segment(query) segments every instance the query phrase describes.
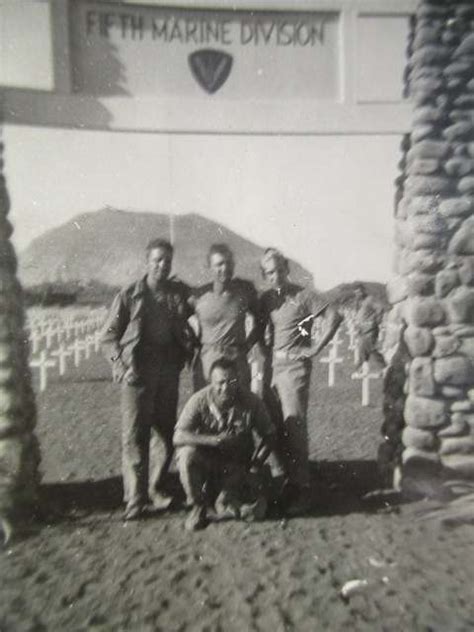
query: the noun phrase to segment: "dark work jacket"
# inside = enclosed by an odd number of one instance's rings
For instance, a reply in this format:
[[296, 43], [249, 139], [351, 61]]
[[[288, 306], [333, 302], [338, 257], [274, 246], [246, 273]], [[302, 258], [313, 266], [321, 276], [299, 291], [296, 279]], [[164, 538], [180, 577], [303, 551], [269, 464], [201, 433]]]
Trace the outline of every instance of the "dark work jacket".
[[[147, 290], [146, 277], [143, 278], [120, 291], [113, 301], [104, 326], [101, 341], [107, 358], [112, 364], [114, 381], [121, 382], [127, 370], [131, 368], [134, 374], [139, 378], [141, 369], [137, 351], [142, 341], [145, 294]], [[191, 311], [188, 303], [189, 289], [184, 283], [169, 279], [166, 283], [166, 293], [168, 308], [172, 316], [174, 344], [173, 353], [173, 364], [179, 371], [184, 365], [186, 358], [192, 355], [193, 345], [192, 336], [187, 321]]]

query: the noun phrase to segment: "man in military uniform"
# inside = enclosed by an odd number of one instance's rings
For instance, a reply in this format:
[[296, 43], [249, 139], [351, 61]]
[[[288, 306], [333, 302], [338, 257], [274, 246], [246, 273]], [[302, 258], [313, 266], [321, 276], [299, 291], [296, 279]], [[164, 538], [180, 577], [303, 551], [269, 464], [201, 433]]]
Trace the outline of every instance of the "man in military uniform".
[[188, 303], [189, 291], [184, 284], [169, 279], [174, 248], [167, 240], [156, 239], [147, 244], [146, 275], [120, 292], [113, 301], [104, 330], [102, 341], [108, 358], [112, 363], [114, 380], [121, 383], [122, 437], [122, 466], [124, 487], [125, 519], [138, 519], [149, 497], [156, 509], [166, 508], [172, 499], [164, 493], [163, 485], [172, 455], [172, 438], [176, 420], [180, 371], [183, 367], [191, 342], [187, 320], [190, 314]]
[[[296, 515], [308, 509], [310, 504], [307, 415], [308, 399], [312, 364], [311, 360], [326, 346], [334, 335], [342, 319], [338, 312], [330, 306], [328, 302], [313, 291], [290, 282], [288, 261], [277, 249], [270, 248], [265, 251], [261, 263], [262, 273], [270, 288], [260, 299], [259, 317], [264, 343], [270, 358], [270, 374], [267, 378], [271, 386], [269, 394], [276, 400], [281, 426], [281, 454], [285, 457], [289, 480], [287, 513]], [[323, 328], [318, 340], [312, 343], [311, 332], [312, 323], [318, 318], [322, 318]]]
[[193, 395], [184, 407], [177, 424], [174, 437], [180, 476], [191, 511], [185, 525], [188, 530], [195, 530], [206, 526], [209, 506], [212, 500], [209, 496], [209, 487], [214, 485], [217, 496], [215, 505], [218, 515], [224, 513], [228, 517], [254, 519], [263, 518], [267, 507], [266, 497], [256, 482], [255, 476], [275, 446], [275, 430], [263, 403], [256, 395], [238, 385], [238, 372], [236, 363], [226, 358], [219, 358], [210, 367], [210, 384]]
[[353, 376], [358, 376], [363, 363], [370, 362], [372, 357], [382, 372], [386, 365], [384, 357], [378, 348], [378, 341], [380, 324], [383, 318], [383, 307], [373, 297], [368, 294], [364, 284], [359, 284], [355, 290], [356, 306], [357, 310], [355, 318], [355, 327], [357, 335], [358, 355], [358, 361]]
[[209, 250], [207, 258], [208, 266], [213, 280], [197, 290], [193, 298], [193, 304], [197, 321], [201, 346], [199, 355], [194, 364], [194, 391], [198, 390], [208, 384], [211, 364], [218, 358], [225, 357], [237, 363], [239, 380], [242, 386], [249, 388], [251, 379], [247, 355], [257, 340], [256, 318], [257, 302], [257, 294], [252, 282], [233, 277], [235, 264], [233, 253], [226, 244], [213, 244]]

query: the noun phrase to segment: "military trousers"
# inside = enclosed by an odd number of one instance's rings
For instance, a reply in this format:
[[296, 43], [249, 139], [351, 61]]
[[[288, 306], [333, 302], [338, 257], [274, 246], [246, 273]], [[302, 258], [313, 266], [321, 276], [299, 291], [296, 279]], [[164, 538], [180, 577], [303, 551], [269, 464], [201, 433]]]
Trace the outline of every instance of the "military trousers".
[[181, 484], [186, 494], [187, 504], [202, 504], [206, 503], [209, 483], [220, 493], [223, 489], [228, 494], [238, 496], [240, 488], [245, 478], [249, 463], [225, 460], [219, 457], [217, 449], [193, 446], [182, 446], [177, 449], [177, 461]]
[[[302, 360], [274, 360], [272, 368], [272, 389], [279, 411], [277, 423], [279, 432], [279, 451], [285, 462], [289, 481], [299, 487], [307, 487], [310, 481], [309, 468], [309, 455], [307, 417], [308, 401], [312, 364], [310, 360], [304, 359]], [[270, 411], [273, 406], [269, 406]]]
[[171, 461], [173, 453], [172, 439], [176, 422], [180, 371], [174, 367], [166, 371], [147, 371], [140, 379], [138, 384], [122, 383], [121, 392], [122, 430], [122, 469], [124, 489], [124, 501], [129, 505], [140, 505], [145, 503], [149, 497], [152, 502], [154, 494], [162, 488], [163, 482]]

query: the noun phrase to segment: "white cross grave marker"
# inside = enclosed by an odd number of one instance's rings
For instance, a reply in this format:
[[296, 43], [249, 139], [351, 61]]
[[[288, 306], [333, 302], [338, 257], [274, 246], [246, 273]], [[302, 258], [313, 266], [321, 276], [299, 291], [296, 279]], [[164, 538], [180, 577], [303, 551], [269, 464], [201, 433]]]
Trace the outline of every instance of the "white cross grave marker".
[[30, 340], [32, 344], [32, 353], [34, 354], [38, 353], [40, 345], [40, 343], [43, 337], [40, 331], [38, 330], [32, 330], [31, 334], [30, 335]]
[[97, 354], [99, 352], [100, 348], [101, 337], [101, 333], [100, 330], [96, 330], [93, 335], [94, 339], [94, 350]]
[[46, 346], [48, 350], [51, 346], [53, 339], [57, 334], [57, 330], [53, 328], [52, 324], [45, 332]]
[[370, 368], [368, 362], [363, 362], [361, 373], [356, 373], [352, 374], [351, 379], [360, 379], [362, 383], [362, 406], [369, 406], [370, 402], [370, 379], [377, 379], [381, 376], [380, 372], [374, 373], [370, 373]]
[[58, 324], [57, 333], [57, 341], [59, 345], [62, 341], [66, 340], [66, 330], [64, 327], [64, 325]]
[[66, 348], [62, 342], [57, 350], [53, 351], [51, 355], [57, 356], [59, 361], [59, 374], [62, 376], [66, 373], [66, 358], [72, 355], [72, 350]]
[[46, 389], [47, 383], [47, 374], [48, 368], [56, 366], [56, 361], [47, 358], [46, 350], [42, 350], [40, 354], [39, 359], [30, 361], [29, 366], [33, 368], [39, 368], [40, 388], [41, 393]]
[[72, 336], [73, 331], [75, 330], [75, 326], [74, 323], [69, 321], [70, 322], [66, 322], [65, 327], [65, 332], [66, 340], [69, 340]]
[[357, 366], [360, 362], [360, 349], [358, 344], [356, 344], [354, 348], [354, 364]]
[[76, 338], [73, 343], [68, 348], [73, 352], [74, 362], [75, 368], [79, 367], [81, 360], [81, 352], [86, 350], [86, 346], [84, 341]]
[[48, 320], [44, 318], [39, 321], [39, 326], [41, 329], [43, 335], [45, 335], [50, 326], [50, 324]]
[[90, 357], [91, 349], [95, 350], [96, 344], [96, 343], [94, 335], [90, 334], [86, 336], [85, 342], [86, 356], [87, 360]]
[[331, 346], [331, 350], [334, 350], [335, 355], [337, 356], [337, 351], [338, 347], [344, 344], [344, 342], [340, 337], [340, 329], [337, 329], [333, 337], [330, 341], [329, 343]]
[[336, 364], [343, 363], [343, 358], [337, 357], [337, 344], [340, 344], [340, 340], [336, 345], [332, 346], [328, 354], [328, 356], [320, 359], [320, 362], [324, 364], [328, 364], [328, 386], [330, 387], [334, 386], [335, 382], [335, 370]]
[[354, 326], [348, 326], [347, 331], [348, 331], [349, 341], [349, 350], [355, 350], [356, 348], [356, 339], [357, 335], [356, 330]]

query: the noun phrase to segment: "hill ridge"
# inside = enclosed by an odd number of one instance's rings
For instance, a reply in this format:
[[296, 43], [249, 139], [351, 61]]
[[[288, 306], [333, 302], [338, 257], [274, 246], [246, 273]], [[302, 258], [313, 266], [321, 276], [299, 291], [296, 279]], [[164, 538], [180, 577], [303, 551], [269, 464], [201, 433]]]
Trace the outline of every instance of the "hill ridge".
[[[125, 285], [142, 274], [146, 244], [155, 236], [170, 237], [169, 214], [144, 210], [140, 211], [123, 210], [107, 205], [97, 210], [80, 213], [68, 221], [47, 231], [33, 240], [19, 255], [19, 274], [22, 282], [26, 287], [51, 282], [86, 281], [95, 280], [112, 286]], [[206, 252], [212, 243], [225, 242], [234, 251], [236, 258], [236, 276], [247, 278], [260, 285], [259, 260], [264, 248], [240, 235], [226, 225], [192, 211], [188, 213], [174, 216], [175, 241], [176, 253], [172, 272], [190, 285], [199, 285], [209, 280], [205, 265]], [[292, 276], [296, 282], [312, 285], [312, 275], [296, 262], [291, 262]]]

